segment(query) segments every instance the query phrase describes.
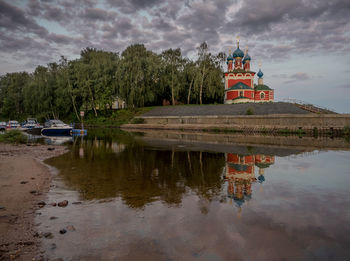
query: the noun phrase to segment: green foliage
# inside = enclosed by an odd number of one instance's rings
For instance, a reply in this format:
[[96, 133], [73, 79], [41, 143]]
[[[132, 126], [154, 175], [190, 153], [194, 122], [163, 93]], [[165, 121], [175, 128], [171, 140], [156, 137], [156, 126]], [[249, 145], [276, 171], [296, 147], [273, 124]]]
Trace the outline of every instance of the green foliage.
[[145, 123], [145, 122], [144, 118], [133, 118], [131, 122], [133, 124], [141, 124]]
[[21, 131], [17, 130], [9, 130], [11, 131], [7, 131], [3, 134], [0, 134], [0, 142], [7, 143], [12, 143], [16, 144], [25, 143], [27, 142], [27, 138]]
[[144, 113], [152, 109], [154, 107], [145, 107], [143, 108], [137, 108], [118, 110], [114, 112], [110, 115], [106, 115], [97, 117], [97, 118], [92, 115], [87, 115], [87, 119], [85, 120], [84, 121], [84, 125], [87, 126], [111, 126], [115, 127], [131, 122], [133, 118], [143, 114]]
[[246, 115], [254, 115], [255, 114], [254, 109], [254, 108], [249, 107], [246, 112]]
[[125, 101], [126, 107], [133, 108], [162, 105], [164, 99], [172, 104], [191, 104], [222, 103], [224, 95], [224, 84], [222, 76], [222, 67], [226, 58], [224, 53], [214, 54], [210, 53], [208, 45], [204, 42], [198, 48], [198, 57], [194, 61], [182, 56], [181, 49], [168, 49], [159, 54], [154, 53], [141, 44], [129, 45], [120, 55], [116, 52], [108, 52], [91, 48], [82, 49], [79, 59], [68, 61], [65, 57], [61, 57], [57, 63], [51, 63], [46, 66], [38, 66], [33, 73], [20, 72], [16, 73], [10, 73], [0, 77], [0, 118], [23, 120], [29, 117], [35, 117], [42, 121], [51, 118], [58, 118], [71, 121], [81, 121], [79, 111], [84, 111], [97, 122], [115, 123], [114, 118], [109, 119], [105, 112], [112, 114], [111, 106], [116, 99]]
[[151, 105], [155, 102], [158, 90], [157, 85], [159, 81], [160, 60], [158, 56], [152, 52], [147, 50], [142, 44], [137, 44], [129, 46], [122, 54], [120, 62], [116, 74], [116, 79], [118, 83], [118, 92], [121, 98], [127, 101], [128, 107], [142, 107], [146, 105]]

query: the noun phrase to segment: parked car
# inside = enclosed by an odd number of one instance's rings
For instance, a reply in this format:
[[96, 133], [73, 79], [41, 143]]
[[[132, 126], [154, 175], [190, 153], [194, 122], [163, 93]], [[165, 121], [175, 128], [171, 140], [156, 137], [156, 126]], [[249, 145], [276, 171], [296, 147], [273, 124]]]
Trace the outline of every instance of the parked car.
[[0, 131], [4, 131], [6, 129], [7, 123], [5, 122], [0, 122]]
[[9, 130], [14, 129], [18, 129], [20, 128], [20, 124], [17, 122], [19, 121], [11, 120], [9, 121], [8, 122], [6, 126], [6, 129]]

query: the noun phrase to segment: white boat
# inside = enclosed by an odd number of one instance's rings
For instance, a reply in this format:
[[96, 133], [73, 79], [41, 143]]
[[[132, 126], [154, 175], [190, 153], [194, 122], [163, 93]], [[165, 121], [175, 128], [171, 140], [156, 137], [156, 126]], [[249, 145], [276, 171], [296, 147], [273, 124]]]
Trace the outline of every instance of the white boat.
[[67, 136], [71, 135], [72, 131], [73, 128], [67, 124], [66, 124], [59, 120], [49, 120], [45, 122], [44, 126], [45, 127], [41, 129], [41, 134], [45, 136]]
[[17, 128], [17, 131], [20, 127], [20, 124], [17, 122], [19, 121], [11, 120], [9, 121], [8, 122], [6, 126], [6, 130], [16, 130]]
[[44, 127], [40, 125], [37, 120], [32, 118], [28, 118], [25, 122], [23, 122], [21, 126], [21, 130], [27, 130], [35, 128], [42, 128]]

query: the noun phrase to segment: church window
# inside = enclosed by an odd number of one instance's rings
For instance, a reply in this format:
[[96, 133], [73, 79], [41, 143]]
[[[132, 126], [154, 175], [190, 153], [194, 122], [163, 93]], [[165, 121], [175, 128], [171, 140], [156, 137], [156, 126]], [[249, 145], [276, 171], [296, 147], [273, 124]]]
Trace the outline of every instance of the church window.
[[240, 91], [239, 94], [240, 97], [243, 97], [243, 91]]
[[260, 98], [263, 99], [265, 98], [265, 94], [263, 93], [264, 92], [260, 93]]

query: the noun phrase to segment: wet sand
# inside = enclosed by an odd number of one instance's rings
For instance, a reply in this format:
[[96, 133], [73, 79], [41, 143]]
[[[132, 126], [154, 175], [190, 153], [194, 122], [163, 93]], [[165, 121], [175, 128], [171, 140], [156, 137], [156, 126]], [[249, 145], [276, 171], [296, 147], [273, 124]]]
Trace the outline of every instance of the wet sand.
[[40, 239], [36, 230], [36, 224], [34, 224], [34, 217], [41, 212], [37, 211], [40, 207], [38, 203], [46, 199], [46, 193], [49, 189], [50, 185], [51, 177], [49, 169], [43, 162], [44, 159], [60, 155], [67, 151], [64, 146], [32, 145], [33, 146], [21, 145], [0, 144], [0, 243], [0, 260], [36, 260], [40, 259], [39, 246], [40, 248]]

